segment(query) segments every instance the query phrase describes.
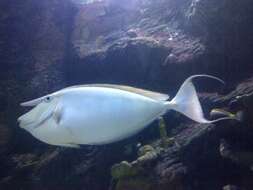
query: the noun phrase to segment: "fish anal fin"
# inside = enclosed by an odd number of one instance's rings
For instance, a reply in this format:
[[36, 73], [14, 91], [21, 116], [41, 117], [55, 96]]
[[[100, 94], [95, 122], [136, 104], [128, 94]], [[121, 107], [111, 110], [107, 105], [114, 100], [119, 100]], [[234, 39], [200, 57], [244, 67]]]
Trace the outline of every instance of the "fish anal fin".
[[60, 146], [72, 148], [80, 148], [80, 145], [78, 144], [71, 143], [67, 143], [65, 144], [58, 144], [58, 146]]

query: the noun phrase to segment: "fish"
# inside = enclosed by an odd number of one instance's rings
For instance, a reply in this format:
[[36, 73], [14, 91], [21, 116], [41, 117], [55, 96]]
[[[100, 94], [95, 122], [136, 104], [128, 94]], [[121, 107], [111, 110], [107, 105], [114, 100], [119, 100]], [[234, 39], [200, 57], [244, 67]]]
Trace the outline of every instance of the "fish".
[[81, 145], [101, 145], [116, 142], [132, 136], [138, 133], [158, 118], [164, 115], [169, 110], [174, 110], [184, 115], [194, 121], [200, 123], [211, 123], [230, 118], [226, 117], [220, 118], [213, 120], [209, 120], [205, 118], [198, 98], [196, 90], [192, 82], [193, 79], [203, 77], [214, 79], [224, 84], [224, 81], [214, 76], [202, 74], [203, 75], [195, 75], [191, 76], [185, 80], [172, 100], [169, 100], [169, 95], [133, 87], [121, 85], [107, 84], [94, 84], [71, 86], [55, 92], [33, 100], [21, 103], [20, 105], [34, 107], [29, 111], [18, 118], [18, 122], [20, 127], [42, 142], [52, 145], [77, 148]]

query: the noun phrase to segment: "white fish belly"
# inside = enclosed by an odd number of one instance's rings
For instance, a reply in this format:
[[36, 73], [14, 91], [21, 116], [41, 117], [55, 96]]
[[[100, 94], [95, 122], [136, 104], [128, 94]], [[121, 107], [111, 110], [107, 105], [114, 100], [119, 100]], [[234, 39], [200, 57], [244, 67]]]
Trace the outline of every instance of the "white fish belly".
[[86, 89], [81, 92], [75, 92], [71, 95], [64, 97], [64, 110], [62, 119], [60, 123], [61, 127], [68, 128], [72, 135], [75, 142], [71, 143], [82, 144], [102, 144], [109, 143], [121, 140], [137, 133], [161, 114], [165, 112], [166, 108], [164, 102], [160, 102], [137, 94], [116, 89], [100, 88], [89, 88], [91, 89]]
[[40, 126], [30, 131], [31, 134], [38, 139], [43, 142], [53, 145], [59, 145], [71, 143], [73, 140], [71, 135], [67, 129], [63, 128], [59, 128], [54, 119], [50, 119], [48, 120]]

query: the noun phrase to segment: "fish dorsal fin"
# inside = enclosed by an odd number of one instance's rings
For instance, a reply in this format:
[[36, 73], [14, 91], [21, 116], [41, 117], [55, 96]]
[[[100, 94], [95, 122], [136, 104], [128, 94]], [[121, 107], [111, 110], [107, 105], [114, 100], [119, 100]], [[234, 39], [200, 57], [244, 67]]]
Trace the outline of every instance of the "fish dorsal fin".
[[86, 85], [77, 85], [65, 88], [66, 89], [76, 88], [85, 87], [101, 87], [108, 88], [119, 89], [121, 90], [130, 92], [145, 96], [151, 98], [155, 100], [164, 101], [165, 101], [169, 99], [169, 95], [160, 93], [147, 90], [142, 89], [129, 86], [122, 85], [106, 84], [90, 84]]

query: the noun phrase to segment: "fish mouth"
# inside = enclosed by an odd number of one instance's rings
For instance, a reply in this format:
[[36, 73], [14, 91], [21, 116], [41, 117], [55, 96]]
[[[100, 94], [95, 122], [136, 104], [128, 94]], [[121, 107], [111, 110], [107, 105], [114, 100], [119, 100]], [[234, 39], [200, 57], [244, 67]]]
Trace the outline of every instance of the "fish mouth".
[[19, 120], [17, 120], [20, 127], [20, 128], [27, 129], [31, 129], [39, 127], [36, 123], [37, 122], [31, 121], [26, 121], [21, 119], [22, 117], [22, 116], [17, 119]]
[[17, 119], [19, 120], [17, 120], [19, 124], [20, 127], [24, 129], [34, 129], [38, 128], [49, 119], [51, 119], [49, 118], [53, 115], [51, 114], [46, 117], [42, 119], [39, 119], [39, 121], [26, 121], [22, 119], [22, 116]]
[[[39, 127], [49, 119], [50, 119], [53, 114], [53, 112], [49, 111], [45, 111], [41, 114], [37, 114], [35, 109], [37, 108], [35, 106], [35, 108], [28, 112], [19, 117], [17, 120], [20, 127], [21, 128], [30, 130], [35, 129]], [[34, 112], [36, 114], [34, 115], [33, 116]]]
[[22, 120], [22, 116], [20, 116], [17, 120], [20, 127], [23, 128], [26, 126], [31, 125], [35, 122], [30, 121], [26, 121]]
[[56, 98], [55, 100], [48, 102], [41, 101], [41, 98], [39, 98], [37, 99], [22, 103], [23, 106], [36, 106], [29, 111], [21, 116], [17, 119], [18, 122], [20, 127], [27, 130], [32, 130], [37, 128], [43, 126], [42, 123], [43, 124], [49, 120], [53, 115], [56, 107], [57, 107], [58, 101]]
[[39, 125], [37, 125], [33, 122], [29, 123], [23, 124], [19, 124], [20, 128], [24, 129], [30, 131], [28, 130], [33, 130], [39, 127]]

